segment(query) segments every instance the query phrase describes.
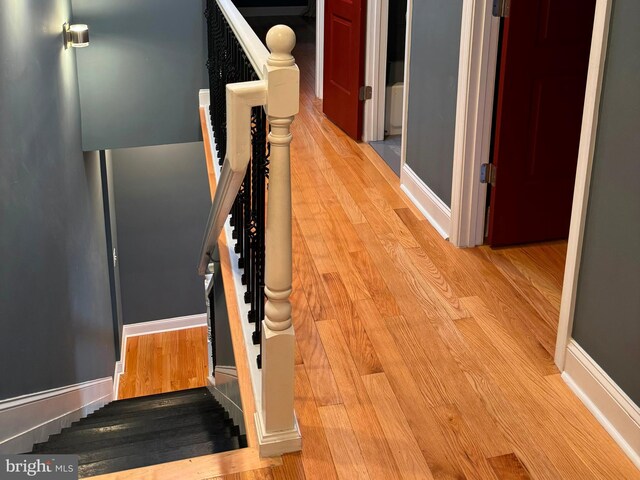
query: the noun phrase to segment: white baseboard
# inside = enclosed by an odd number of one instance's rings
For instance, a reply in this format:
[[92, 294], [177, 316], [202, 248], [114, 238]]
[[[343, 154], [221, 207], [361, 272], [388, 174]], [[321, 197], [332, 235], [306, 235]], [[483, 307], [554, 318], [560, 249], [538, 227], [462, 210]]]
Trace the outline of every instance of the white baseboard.
[[30, 451], [34, 444], [46, 441], [50, 435], [58, 433], [73, 422], [101, 407], [112, 400], [112, 392], [113, 381], [111, 376], [99, 379], [22, 396], [0, 401], [0, 424], [2, 428], [0, 435], [0, 454], [22, 453]]
[[179, 330], [206, 326], [208, 325], [206, 313], [199, 314], [139, 323], [123, 325], [121, 351], [121, 360], [116, 363], [113, 384], [113, 398], [117, 400], [118, 396], [120, 378], [125, 370], [126, 349], [127, 345], [127, 338], [136, 336], [153, 334]]
[[281, 16], [300, 16], [306, 13], [308, 9], [308, 6], [278, 6], [274, 7], [246, 7], [238, 9], [244, 17], [258, 17]]
[[449, 238], [451, 225], [451, 210], [417, 175], [406, 163], [402, 168], [401, 175], [401, 188], [431, 224], [445, 240]]
[[200, 89], [199, 92], [199, 107], [209, 106], [210, 102], [210, 90], [208, 89]]
[[640, 409], [601, 368], [572, 338], [568, 345], [564, 372], [562, 374], [563, 379], [571, 389], [580, 399], [636, 466], [640, 469]]

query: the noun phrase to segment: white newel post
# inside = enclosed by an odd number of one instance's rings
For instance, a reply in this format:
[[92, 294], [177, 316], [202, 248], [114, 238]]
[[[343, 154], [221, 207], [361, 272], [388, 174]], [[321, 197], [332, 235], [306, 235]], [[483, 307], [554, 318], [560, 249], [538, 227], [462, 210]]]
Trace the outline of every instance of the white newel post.
[[292, 139], [290, 126], [299, 109], [299, 71], [291, 54], [296, 41], [294, 32], [287, 26], [279, 25], [272, 28], [267, 35], [267, 45], [271, 53], [264, 68], [267, 91], [266, 113], [271, 129], [268, 138], [271, 146], [270, 155], [266, 228], [265, 291], [266, 296], [265, 315], [262, 331], [262, 391], [256, 414], [256, 424], [259, 437], [261, 456], [271, 456], [301, 449], [301, 439], [294, 412], [294, 359], [295, 339], [291, 316], [290, 296], [292, 287], [292, 218], [290, 172], [290, 146]]

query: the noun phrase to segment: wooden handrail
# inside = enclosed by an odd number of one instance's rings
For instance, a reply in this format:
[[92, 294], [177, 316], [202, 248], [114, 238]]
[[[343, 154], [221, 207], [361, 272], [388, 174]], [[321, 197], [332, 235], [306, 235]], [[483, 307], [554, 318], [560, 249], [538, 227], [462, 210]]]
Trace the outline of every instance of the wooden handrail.
[[205, 235], [199, 258], [198, 273], [204, 275], [222, 230], [242, 183], [250, 158], [251, 107], [262, 106], [267, 103], [267, 86], [264, 80], [227, 85], [226, 92], [227, 116], [227, 154], [223, 165], [205, 230]]

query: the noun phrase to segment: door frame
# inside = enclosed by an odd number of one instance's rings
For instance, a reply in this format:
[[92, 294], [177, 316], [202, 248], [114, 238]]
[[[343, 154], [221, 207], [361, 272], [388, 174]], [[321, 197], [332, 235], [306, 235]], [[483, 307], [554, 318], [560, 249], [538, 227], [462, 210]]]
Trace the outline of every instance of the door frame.
[[[451, 218], [451, 242], [457, 247], [473, 247], [483, 243], [485, 225], [486, 185], [479, 182], [480, 165], [489, 161], [493, 116], [495, 82], [498, 54], [499, 20], [491, 15], [492, 2], [488, 0], [464, 0], [463, 8], [453, 167]], [[570, 227], [554, 360], [560, 371], [564, 370], [572, 329], [579, 271], [586, 218], [602, 85], [611, 12], [612, 0], [596, 0], [596, 5], [587, 80]]]
[[[357, 139], [366, 142], [384, 140], [384, 121], [386, 94], [386, 72], [389, 0], [367, 0], [365, 47], [365, 85], [372, 87], [372, 98], [364, 103], [362, 139]], [[316, 69], [315, 88], [316, 98], [323, 99], [324, 52], [324, 26], [325, 0], [317, 0], [316, 7]]]

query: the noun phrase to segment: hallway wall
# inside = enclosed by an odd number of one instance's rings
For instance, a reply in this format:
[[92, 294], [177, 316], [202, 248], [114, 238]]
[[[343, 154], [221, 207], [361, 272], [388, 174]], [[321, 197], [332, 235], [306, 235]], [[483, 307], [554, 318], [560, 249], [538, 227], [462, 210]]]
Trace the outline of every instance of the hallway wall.
[[83, 154], [81, 146], [79, 98], [74, 50], [63, 50], [62, 26], [71, 16], [70, 0], [19, 0], [0, 3], [0, 191], [0, 362], [0, 400], [113, 375], [115, 360], [99, 162], [97, 153]]
[[615, 0], [613, 7], [591, 183], [575, 311], [573, 337], [624, 391], [636, 404], [640, 405], [640, 288], [640, 190], [637, 185], [640, 174], [640, 138], [637, 133], [640, 128], [640, 52], [640, 31], [637, 27], [637, 20], [640, 16], [640, 4], [635, 0]]
[[82, 109], [83, 146], [85, 150], [109, 149], [201, 141], [198, 107], [198, 89], [208, 88], [206, 64], [206, 31], [203, 0], [73, 0], [74, 21], [90, 25], [90, 47], [78, 50], [78, 71]]
[[447, 205], [451, 206], [451, 197], [458, 73], [462, 11], [462, 0], [413, 0], [411, 44], [409, 102], [407, 129], [407, 140], [406, 163], [429, 188]]
[[203, 143], [180, 144], [111, 150], [119, 256], [119, 267], [123, 324], [130, 324], [202, 313], [206, 312], [203, 278], [196, 273], [198, 259], [211, 202], [209, 191]]

